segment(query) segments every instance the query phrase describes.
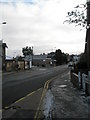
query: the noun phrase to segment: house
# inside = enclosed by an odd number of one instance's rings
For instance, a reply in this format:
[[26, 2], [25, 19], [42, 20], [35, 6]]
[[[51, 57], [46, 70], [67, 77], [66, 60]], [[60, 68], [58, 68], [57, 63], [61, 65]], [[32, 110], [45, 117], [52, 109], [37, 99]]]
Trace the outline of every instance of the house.
[[30, 68], [33, 66], [31, 65], [36, 66], [40, 66], [44, 67], [45, 66], [49, 66], [51, 62], [51, 58], [47, 58], [47, 55], [43, 54], [45, 55], [39, 54], [41, 55], [34, 55], [26, 56], [24, 60], [27, 61], [28, 61], [27, 67]]
[[39, 55], [33, 55], [33, 62], [32, 60], [33, 64], [33, 65], [38, 66], [44, 66], [42, 67], [46, 66], [49, 66], [51, 61], [51, 58], [47, 58], [47, 55], [41, 55], [43, 54]]
[[51, 59], [50, 64], [52, 66], [56, 66], [56, 64], [55, 53], [53, 52], [49, 53], [48, 52], [47, 58]]
[[14, 63], [13, 59], [6, 59], [6, 64], [5, 62], [6, 66], [6, 71], [8, 71], [9, 72], [14, 70], [13, 63], [14, 65]]
[[25, 68], [25, 61], [23, 60], [16, 60], [12, 58], [10, 59], [6, 59], [6, 71], [11, 72], [9, 71], [20, 70], [24, 70]]

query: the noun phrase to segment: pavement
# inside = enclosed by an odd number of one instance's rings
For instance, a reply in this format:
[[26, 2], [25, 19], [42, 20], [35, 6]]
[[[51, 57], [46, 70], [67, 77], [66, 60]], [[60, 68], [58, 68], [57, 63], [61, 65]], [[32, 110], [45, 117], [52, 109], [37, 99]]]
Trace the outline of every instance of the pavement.
[[[33, 92], [29, 94], [23, 98], [22, 98], [11, 105], [11, 106], [5, 108], [7, 109], [3, 110], [3, 120], [5, 119], [5, 120], [10, 118], [14, 118], [16, 120], [20, 118], [20, 120], [21, 120], [24, 118], [27, 120], [30, 118], [37, 119], [49, 120], [58, 119], [66, 119], [71, 118], [75, 119], [79, 118], [84, 119], [90, 119], [89, 117], [90, 117], [89, 111], [90, 109], [89, 97], [85, 95], [83, 91], [80, 91], [75, 88], [74, 87], [70, 80], [70, 73], [68, 70], [67, 72], [54, 78], [50, 80], [45, 83], [44, 88], [41, 88], [36, 91]], [[32, 104], [32, 101], [35, 101], [35, 104]]]
[[79, 119], [83, 119], [81, 120], [86, 119], [84, 120], [90, 119], [90, 96], [86, 96], [84, 92], [83, 91], [79, 91], [76, 87], [75, 89], [72, 83], [71, 84], [70, 76], [70, 72], [66, 71], [68, 72], [62, 75], [60, 75], [49, 84], [49, 88], [44, 99], [42, 110], [43, 110], [44, 118], [46, 120], [50, 120], [55, 119], [55, 120], [59, 119], [63, 120], [63, 119], [67, 120], [65, 119], [77, 119], [75, 120]]

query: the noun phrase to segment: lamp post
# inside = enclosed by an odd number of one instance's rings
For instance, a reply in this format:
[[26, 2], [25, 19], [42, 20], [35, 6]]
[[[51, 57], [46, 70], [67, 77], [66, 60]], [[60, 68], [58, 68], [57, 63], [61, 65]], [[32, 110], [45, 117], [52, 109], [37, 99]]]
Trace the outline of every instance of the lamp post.
[[[3, 41], [1, 36], [0, 47], [0, 110], [3, 110], [2, 109], [2, 56], [3, 58], [2, 53], [2, 47]], [[2, 112], [0, 111], [0, 119], [2, 119]], [[1, 24], [6, 24], [6, 22], [1, 22], [3, 23], [0, 23]], [[2, 28], [2, 25], [1, 26]]]
[[[4, 36], [1, 36], [1, 41], [2, 46], [0, 52], [2, 53], [0, 53], [2, 56], [2, 68], [5, 72], [6, 70], [6, 65], [5, 60], [6, 56], [6, 52], [5, 48], [7, 47], [6, 43], [3, 43], [3, 39], [2, 38]], [[0, 24], [7, 24], [6, 23], [6, 21], [4, 21], [1, 23]], [[3, 33], [2, 30], [2, 25], [1, 26], [1, 35]]]

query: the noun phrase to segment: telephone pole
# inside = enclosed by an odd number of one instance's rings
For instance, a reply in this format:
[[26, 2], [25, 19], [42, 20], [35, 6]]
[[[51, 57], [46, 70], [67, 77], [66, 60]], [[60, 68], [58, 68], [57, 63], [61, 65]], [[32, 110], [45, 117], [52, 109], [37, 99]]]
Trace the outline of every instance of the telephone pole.
[[87, 45], [86, 49], [87, 61], [87, 66], [90, 71], [90, 0], [87, 0], [87, 24], [88, 28], [87, 26], [86, 37], [86, 41]]

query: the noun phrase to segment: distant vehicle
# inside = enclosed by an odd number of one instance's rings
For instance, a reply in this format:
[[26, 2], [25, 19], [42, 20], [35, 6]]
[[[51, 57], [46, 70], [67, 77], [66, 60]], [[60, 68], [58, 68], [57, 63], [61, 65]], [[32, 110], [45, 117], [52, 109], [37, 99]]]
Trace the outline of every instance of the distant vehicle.
[[45, 64], [42, 64], [42, 67], [46, 67]]
[[73, 65], [69, 64], [68, 67], [73, 67]]
[[68, 66], [70, 69], [74, 69], [74, 67], [73, 62], [69, 62]]

